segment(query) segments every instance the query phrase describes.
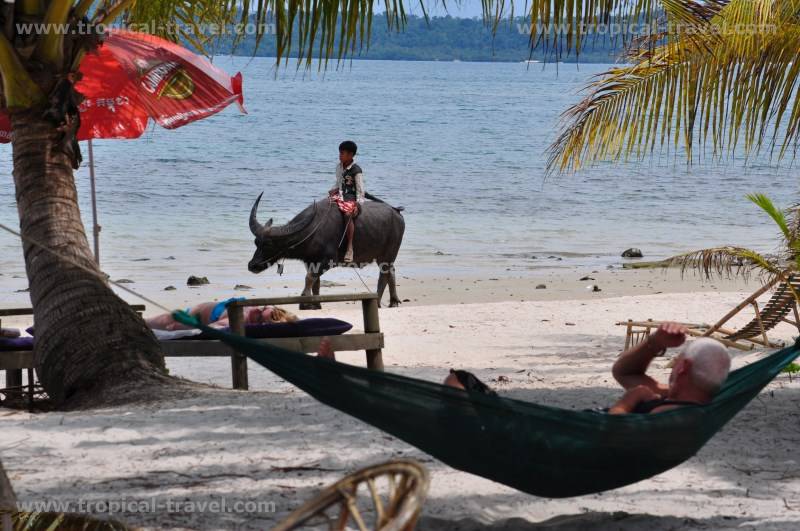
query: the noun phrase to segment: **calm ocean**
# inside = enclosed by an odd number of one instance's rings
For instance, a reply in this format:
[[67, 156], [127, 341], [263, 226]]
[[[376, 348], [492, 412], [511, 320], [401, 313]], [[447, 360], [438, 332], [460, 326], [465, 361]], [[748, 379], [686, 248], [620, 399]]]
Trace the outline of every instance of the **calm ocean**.
[[[553, 140], [560, 113], [578, 99], [577, 92], [604, 65], [547, 65], [466, 63], [358, 61], [322, 75], [297, 72], [293, 64], [276, 78], [271, 58], [218, 58], [215, 62], [227, 70], [244, 72], [247, 116], [232, 108], [217, 116], [172, 132], [156, 128], [137, 141], [95, 141], [103, 267], [113, 278], [157, 276], [162, 284], [181, 284], [189, 273], [254, 284], [259, 280], [245, 271], [254, 246], [248, 228], [248, 212], [257, 194], [265, 192], [260, 215], [282, 224], [313, 199], [322, 197], [332, 185], [339, 141], [353, 138], [360, 146], [359, 158], [369, 192], [406, 209], [407, 233], [397, 267], [403, 275], [453, 274], [498, 276], [546, 267], [602, 267], [620, 262], [619, 254], [628, 247], [639, 247], [652, 260], [703, 246], [732, 243], [770, 251], [777, 245], [772, 225], [744, 196], [751, 191], [765, 192], [784, 206], [798, 200], [798, 182], [790, 167], [765, 164], [687, 165], [668, 156], [641, 164], [601, 165], [576, 175], [544, 177], [547, 145]], [[0, 190], [0, 222], [18, 227], [8, 145], [0, 148], [5, 177]], [[24, 273], [20, 242], [0, 232], [0, 271], [6, 278]], [[90, 224], [88, 173], [84, 167], [77, 175], [85, 221]], [[300, 276], [300, 267], [290, 267], [291, 276]]]

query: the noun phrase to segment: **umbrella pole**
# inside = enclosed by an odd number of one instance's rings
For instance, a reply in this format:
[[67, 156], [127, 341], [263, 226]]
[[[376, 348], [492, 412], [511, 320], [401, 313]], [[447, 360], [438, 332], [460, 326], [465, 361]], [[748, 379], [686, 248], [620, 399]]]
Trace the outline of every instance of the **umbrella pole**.
[[100, 264], [99, 245], [99, 235], [101, 228], [98, 223], [96, 196], [95, 175], [92, 140], [88, 139], [89, 166], [90, 176], [93, 224], [93, 230], [94, 252], [95, 260], [98, 265]]

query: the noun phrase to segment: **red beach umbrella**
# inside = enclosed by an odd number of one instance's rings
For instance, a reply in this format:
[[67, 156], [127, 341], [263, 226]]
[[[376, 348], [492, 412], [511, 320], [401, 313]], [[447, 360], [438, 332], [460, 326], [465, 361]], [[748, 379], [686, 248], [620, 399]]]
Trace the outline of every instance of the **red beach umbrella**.
[[[217, 113], [236, 101], [243, 113], [242, 73], [231, 76], [202, 57], [176, 44], [151, 35], [123, 30], [112, 30], [96, 51], [87, 54], [80, 66], [81, 79], [76, 84], [76, 88], [85, 98], [80, 107], [81, 126], [78, 132], [78, 140], [88, 140], [94, 228], [95, 255], [99, 262], [99, 226], [97, 222], [93, 156], [91, 140], [99, 138], [131, 139], [140, 137], [145, 131], [150, 119], [167, 129], [174, 129]], [[9, 117], [3, 113], [0, 117], [0, 142], [10, 142], [12, 133]]]

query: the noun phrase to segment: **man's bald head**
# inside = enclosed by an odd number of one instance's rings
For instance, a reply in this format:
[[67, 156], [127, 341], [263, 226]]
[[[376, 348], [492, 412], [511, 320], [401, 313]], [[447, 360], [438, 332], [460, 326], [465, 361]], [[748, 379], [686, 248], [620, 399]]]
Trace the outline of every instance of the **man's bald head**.
[[719, 342], [710, 338], [699, 338], [687, 344], [681, 355], [682, 358], [690, 362], [688, 373], [689, 380], [697, 389], [712, 396], [717, 392], [726, 379], [730, 370], [730, 357], [724, 346]]

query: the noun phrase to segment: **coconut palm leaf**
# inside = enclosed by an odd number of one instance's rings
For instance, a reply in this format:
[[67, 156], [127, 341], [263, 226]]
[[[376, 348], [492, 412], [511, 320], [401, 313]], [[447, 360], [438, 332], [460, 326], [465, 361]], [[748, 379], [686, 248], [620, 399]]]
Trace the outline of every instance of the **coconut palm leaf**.
[[[236, 23], [246, 28], [249, 23], [254, 30], [257, 47], [264, 38], [276, 38], [277, 61], [295, 55], [308, 65], [316, 54], [325, 62], [334, 57], [339, 60], [354, 54], [368, 45], [376, 2], [370, 0], [200, 0], [189, 2], [183, 0], [52, 0], [49, 4], [53, 9], [52, 23], [66, 22], [72, 6], [78, 18], [88, 14], [92, 22], [108, 24], [117, 21], [138, 30], [156, 34], [177, 41], [187, 41], [201, 51], [211, 52], [213, 44], [223, 37], [232, 38], [234, 44], [241, 42], [247, 34], [240, 32], [224, 35], [209, 29], [216, 28], [230, 30]], [[676, 21], [715, 12], [726, 0], [603, 0], [536, 0], [531, 2], [516, 0], [480, 0], [485, 21], [496, 31], [503, 17], [515, 17], [515, 7], [522, 6], [530, 23], [530, 40], [533, 45], [541, 43], [554, 49], [559, 57], [562, 51], [579, 53], [586, 43], [585, 30], [610, 21], [613, 16], [616, 22], [633, 22], [649, 25], [665, 12]], [[382, 0], [389, 29], [403, 30], [408, 4], [406, 0]], [[427, 5], [439, 0], [413, 0], [427, 18]], [[16, 4], [36, 7], [42, 3], [26, 0], [16, 0]]]
[[611, 69], [588, 87], [589, 92], [585, 99], [567, 111], [561, 133], [550, 148], [549, 169], [570, 172], [598, 160], [640, 158], [653, 152], [657, 146], [663, 150], [684, 150], [687, 160], [693, 160], [693, 147], [710, 145], [712, 158], [722, 157], [741, 147], [747, 156], [765, 147], [780, 158], [796, 145], [800, 131], [800, 99], [796, 96], [800, 83], [800, 24], [798, 20], [800, 5], [796, 0], [732, 0], [704, 23], [702, 17], [695, 17], [695, 34], [688, 36], [672, 27], [668, 28], [669, 42], [631, 55], [632, 65]]
[[782, 233], [787, 243], [791, 242], [793, 239], [793, 235], [789, 227], [787, 219], [784, 212], [777, 208], [771, 200], [766, 195], [756, 193], [758, 194], [748, 194], [746, 197], [751, 201], [758, 206], [768, 214], [778, 226]]
[[711, 279], [717, 277], [724, 277], [739, 276], [746, 279], [755, 272], [760, 276], [770, 279], [784, 275], [785, 268], [757, 252], [746, 248], [730, 246], [724, 246], [694, 251], [672, 257], [667, 260], [667, 265], [671, 267], [680, 267], [682, 276], [689, 269], [700, 272], [704, 278]]
[[791, 238], [787, 241], [788, 255], [789, 253], [788, 259], [798, 264], [798, 270], [800, 270], [800, 204], [792, 204], [787, 210], [787, 220], [789, 231]]
[[[371, 0], [202, 0], [195, 2], [180, 0], [139, 1], [127, 0], [123, 19], [130, 24], [145, 24], [154, 32], [171, 39], [186, 39], [202, 49], [211, 41], [201, 30], [209, 24], [255, 23], [258, 29], [257, 42], [268, 36], [260, 22], [274, 23], [278, 60], [294, 54], [308, 64], [315, 54], [325, 60], [335, 57], [339, 60], [358, 52], [368, 44], [375, 3]], [[522, 6], [530, 23], [531, 43], [552, 47], [559, 56], [562, 50], [578, 54], [586, 44], [585, 29], [609, 21], [613, 15], [619, 21], [635, 21], [649, 25], [665, 10], [675, 13], [688, 13], [687, 3], [698, 13], [714, 11], [721, 0], [705, 2], [673, 0], [537, 0], [530, 2], [508, 0], [480, 0], [485, 21], [496, 31], [504, 17], [515, 17], [515, 7]], [[402, 30], [406, 21], [406, 13], [409, 3], [404, 0], [382, 0], [389, 29]], [[438, 3], [438, 0], [415, 0], [410, 4], [419, 5], [426, 18], [428, 5]]]

